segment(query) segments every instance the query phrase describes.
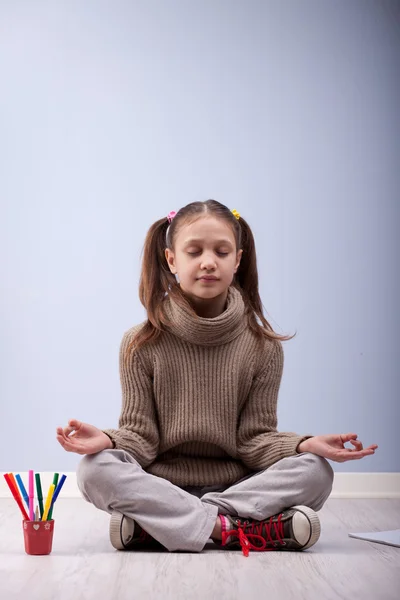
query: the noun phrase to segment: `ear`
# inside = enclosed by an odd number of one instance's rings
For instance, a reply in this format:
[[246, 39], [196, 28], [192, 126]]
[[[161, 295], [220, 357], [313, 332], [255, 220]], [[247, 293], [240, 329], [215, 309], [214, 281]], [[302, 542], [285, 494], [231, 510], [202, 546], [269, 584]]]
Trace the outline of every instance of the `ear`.
[[171, 272], [174, 274], [178, 273], [177, 272], [175, 265], [175, 258], [174, 254], [171, 249], [167, 248], [165, 250], [165, 257]]
[[236, 259], [236, 263], [234, 271], [236, 273], [237, 270], [240, 264], [243, 252], [242, 248], [241, 250], [238, 251]]

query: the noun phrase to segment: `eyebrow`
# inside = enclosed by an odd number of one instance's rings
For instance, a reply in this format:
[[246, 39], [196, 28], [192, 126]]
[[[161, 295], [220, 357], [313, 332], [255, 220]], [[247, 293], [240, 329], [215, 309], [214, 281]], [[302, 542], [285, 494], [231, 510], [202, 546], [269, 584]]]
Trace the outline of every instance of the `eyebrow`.
[[[203, 240], [200, 238], [190, 238], [190, 239], [184, 241], [184, 246], [197, 243], [201, 243]], [[234, 246], [233, 245], [229, 240], [225, 239], [221, 239], [214, 242], [217, 244], [225, 244], [230, 246]]]

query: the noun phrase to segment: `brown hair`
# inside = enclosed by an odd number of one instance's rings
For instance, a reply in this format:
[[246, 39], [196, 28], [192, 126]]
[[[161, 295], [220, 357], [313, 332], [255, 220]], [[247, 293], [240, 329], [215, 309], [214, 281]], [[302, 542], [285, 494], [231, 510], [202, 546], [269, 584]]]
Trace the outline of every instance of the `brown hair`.
[[[178, 304], [197, 317], [196, 313], [188, 301], [169, 268], [165, 255], [165, 248], [174, 249], [174, 241], [179, 230], [185, 225], [205, 216], [213, 216], [227, 222], [232, 228], [235, 237], [237, 250], [243, 249], [240, 265], [231, 284], [241, 292], [244, 301], [249, 326], [259, 339], [267, 338], [285, 341], [291, 339], [295, 336], [282, 336], [276, 333], [263, 315], [263, 307], [258, 289], [258, 276], [254, 238], [249, 225], [242, 217], [238, 220], [227, 206], [211, 199], [203, 202], [199, 201], [191, 203], [178, 210], [170, 225], [166, 216], [155, 222], [150, 228], [145, 239], [139, 290], [139, 299], [147, 311], [148, 319], [128, 347], [128, 353], [134, 346], [137, 351], [143, 344], [155, 341], [168, 323], [163, 304], [166, 293]], [[261, 323], [257, 323], [257, 317]]]

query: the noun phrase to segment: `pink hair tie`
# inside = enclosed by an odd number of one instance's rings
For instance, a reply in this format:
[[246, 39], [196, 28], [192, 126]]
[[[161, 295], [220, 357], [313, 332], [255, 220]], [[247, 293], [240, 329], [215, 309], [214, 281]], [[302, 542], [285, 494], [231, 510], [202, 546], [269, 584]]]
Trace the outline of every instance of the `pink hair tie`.
[[175, 217], [176, 213], [175, 211], [171, 211], [168, 215], [167, 218], [170, 224], [174, 217]]

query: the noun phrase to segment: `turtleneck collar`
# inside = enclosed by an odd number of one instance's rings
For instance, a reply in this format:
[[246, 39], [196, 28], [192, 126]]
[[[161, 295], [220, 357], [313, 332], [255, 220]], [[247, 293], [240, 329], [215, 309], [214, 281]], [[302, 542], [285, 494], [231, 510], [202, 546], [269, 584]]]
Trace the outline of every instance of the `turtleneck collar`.
[[235, 287], [231, 286], [228, 289], [226, 310], [218, 316], [213, 318], [196, 317], [180, 306], [169, 296], [165, 296], [165, 310], [171, 324], [166, 327], [167, 330], [184, 340], [190, 343], [207, 346], [212, 346], [224, 344], [229, 342], [241, 334], [247, 325], [244, 302], [241, 293]]

